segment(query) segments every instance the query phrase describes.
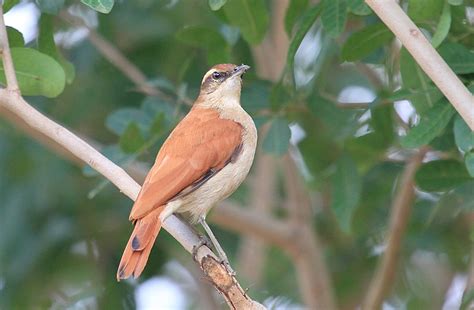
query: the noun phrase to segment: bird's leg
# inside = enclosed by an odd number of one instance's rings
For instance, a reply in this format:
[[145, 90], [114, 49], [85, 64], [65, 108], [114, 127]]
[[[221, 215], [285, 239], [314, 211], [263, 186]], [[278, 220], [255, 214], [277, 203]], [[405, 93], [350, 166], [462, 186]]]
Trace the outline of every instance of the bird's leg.
[[226, 266], [228, 270], [232, 275], [236, 274], [231, 267], [228, 259], [225, 253], [216, 238], [205, 220], [205, 216], [200, 216], [199, 218], [199, 222], [203, 227], [211, 241], [218, 255], [221, 260]]
[[180, 219], [185, 225], [189, 227], [189, 229], [199, 236], [199, 240], [198, 244], [193, 246], [192, 252], [192, 256], [195, 261], [197, 261], [197, 253], [200, 247], [204, 245], [205, 245], [210, 248], [212, 244], [208, 237], [197, 230], [195, 226], [190, 224], [189, 222], [182, 214], [178, 213], [174, 213], [174, 215]]

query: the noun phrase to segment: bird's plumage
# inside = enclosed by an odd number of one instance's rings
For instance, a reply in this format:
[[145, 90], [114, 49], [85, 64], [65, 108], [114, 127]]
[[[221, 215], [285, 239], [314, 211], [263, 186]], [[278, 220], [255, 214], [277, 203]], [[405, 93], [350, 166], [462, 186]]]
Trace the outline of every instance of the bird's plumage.
[[142, 272], [164, 219], [174, 212], [190, 212], [194, 219], [206, 213], [214, 204], [230, 195], [240, 184], [247, 174], [252, 163], [256, 145], [256, 129], [252, 120], [240, 105], [241, 72], [237, 66], [229, 64], [221, 64], [213, 67], [204, 76], [201, 87], [201, 93], [187, 116], [177, 125], [159, 151], [154, 164], [147, 176], [130, 214], [130, 219], [136, 224], [123, 254], [117, 274], [118, 280], [131, 276], [138, 277]]

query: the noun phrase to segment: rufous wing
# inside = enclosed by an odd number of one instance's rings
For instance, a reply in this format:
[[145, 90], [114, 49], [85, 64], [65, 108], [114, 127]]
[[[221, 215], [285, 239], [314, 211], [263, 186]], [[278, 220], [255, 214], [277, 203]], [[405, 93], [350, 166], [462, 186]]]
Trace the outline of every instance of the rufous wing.
[[130, 220], [138, 220], [156, 208], [165, 205], [168, 201], [193, 184], [208, 175], [210, 171], [220, 170], [228, 163], [233, 153], [242, 143], [242, 126], [238, 123], [228, 119], [221, 119], [218, 110], [209, 108], [193, 107], [186, 117], [176, 127], [165, 142], [158, 154], [154, 165], [147, 176], [137, 199], [130, 214]]

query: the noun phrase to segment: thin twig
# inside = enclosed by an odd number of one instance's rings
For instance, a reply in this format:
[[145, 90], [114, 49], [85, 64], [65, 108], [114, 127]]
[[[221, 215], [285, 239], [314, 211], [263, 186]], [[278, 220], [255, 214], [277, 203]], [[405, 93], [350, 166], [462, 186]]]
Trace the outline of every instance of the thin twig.
[[19, 92], [19, 88], [14, 68], [11, 52], [9, 45], [3, 13], [3, 8], [0, 4], [0, 55], [2, 56], [4, 69], [7, 85], [7, 89], [11, 91]]
[[[102, 36], [94, 29], [87, 26], [81, 19], [62, 11], [59, 16], [64, 20], [78, 27], [85, 27], [88, 31], [88, 39], [97, 49], [101, 54], [107, 60], [125, 75], [128, 79], [134, 83], [138, 90], [149, 96], [157, 96], [167, 100], [171, 100], [170, 96], [164, 93], [160, 90], [149, 83], [147, 78], [139, 68], [129, 60], [125, 56], [120, 50]], [[180, 99], [186, 104], [191, 106], [193, 102], [190, 98], [185, 97]]]
[[451, 69], [436, 51], [417, 26], [411, 20], [394, 0], [366, 0], [366, 2], [403, 44], [423, 70], [432, 80], [448, 99], [472, 130], [474, 130], [474, 97]]
[[429, 148], [423, 146], [410, 160], [406, 165], [400, 179], [400, 183], [396, 192], [391, 209], [390, 222], [386, 237], [386, 248], [371, 282], [362, 308], [367, 310], [380, 309], [384, 298], [391, 288], [396, 273], [402, 239], [410, 216], [411, 208], [415, 198], [414, 181], [414, 176], [424, 157]]

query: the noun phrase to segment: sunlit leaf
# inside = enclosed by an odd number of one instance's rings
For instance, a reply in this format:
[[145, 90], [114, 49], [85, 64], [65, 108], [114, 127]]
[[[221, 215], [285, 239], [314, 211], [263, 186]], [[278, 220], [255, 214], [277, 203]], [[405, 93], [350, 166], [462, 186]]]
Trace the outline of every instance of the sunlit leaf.
[[[64, 89], [66, 80], [64, 71], [60, 64], [56, 62], [53, 58], [34, 49], [17, 47], [11, 49], [15, 70], [20, 89], [23, 95], [39, 95], [47, 97], [57, 97]], [[5, 86], [6, 81], [4, 73], [3, 64], [0, 64], [0, 82]]]
[[377, 23], [352, 34], [347, 40], [344, 45], [342, 49], [342, 59], [349, 61], [353, 61], [361, 59], [369, 55], [377, 49], [381, 47], [393, 39], [394, 35], [383, 23]]
[[344, 232], [349, 233], [351, 230], [351, 222], [354, 210], [359, 202], [361, 190], [361, 180], [354, 162], [351, 157], [346, 154], [344, 154], [337, 162], [335, 175], [334, 174], [332, 183], [331, 208], [335, 215], [340, 227]]
[[415, 178], [417, 184], [420, 189], [426, 191], [445, 191], [470, 180], [471, 178], [463, 163], [455, 160], [435, 160], [422, 165], [417, 172]]
[[245, 40], [251, 44], [257, 44], [261, 42], [267, 30], [269, 19], [268, 13], [265, 2], [260, 0], [228, 0], [226, 5], [223, 7], [225, 13], [231, 24], [239, 28]]
[[436, 137], [441, 134], [455, 113], [455, 110], [451, 104], [445, 100], [441, 100], [432, 108], [427, 111], [425, 115], [423, 115], [420, 122], [416, 127], [412, 128], [406, 136], [402, 138], [401, 143], [403, 147], [410, 148], [415, 148], [427, 144]]
[[285, 119], [281, 118], [276, 118], [272, 120], [269, 130], [263, 141], [263, 148], [265, 152], [273, 154], [279, 156], [285, 154], [288, 149], [289, 145], [289, 141], [291, 134], [288, 123]]
[[321, 21], [324, 28], [330, 36], [336, 37], [339, 36], [342, 32], [344, 30], [347, 18], [347, 5], [346, 0], [323, 0], [323, 8], [321, 16]]
[[114, 5], [114, 0], [81, 0], [81, 2], [96, 11], [107, 14], [111, 11]]

